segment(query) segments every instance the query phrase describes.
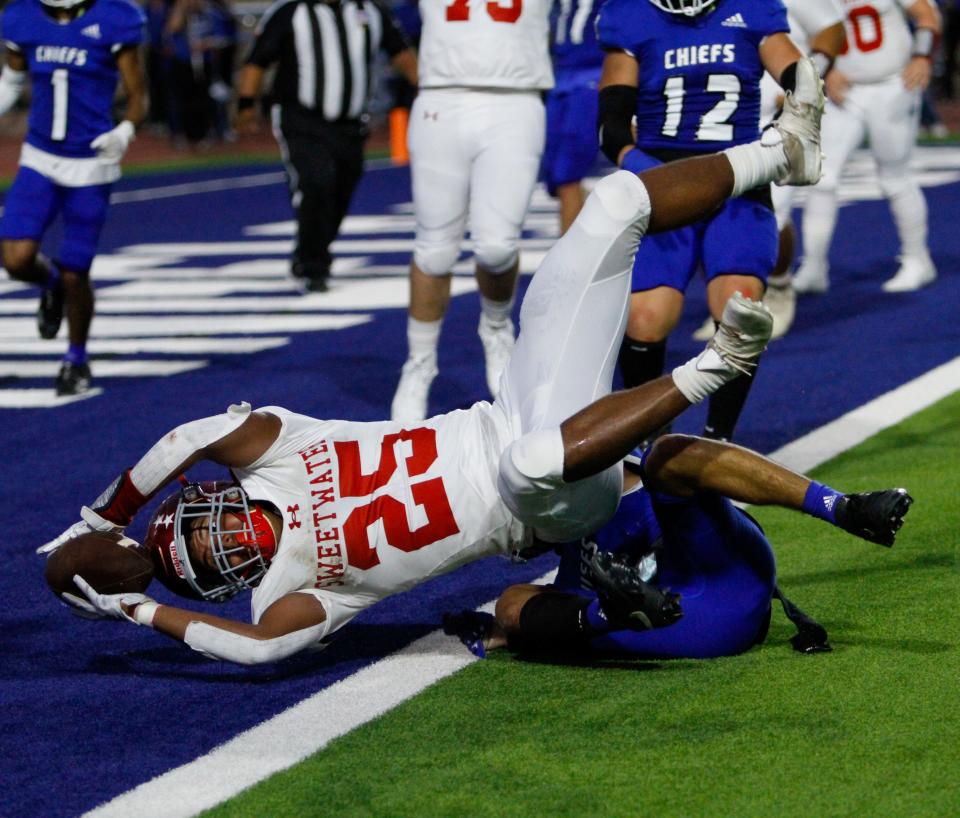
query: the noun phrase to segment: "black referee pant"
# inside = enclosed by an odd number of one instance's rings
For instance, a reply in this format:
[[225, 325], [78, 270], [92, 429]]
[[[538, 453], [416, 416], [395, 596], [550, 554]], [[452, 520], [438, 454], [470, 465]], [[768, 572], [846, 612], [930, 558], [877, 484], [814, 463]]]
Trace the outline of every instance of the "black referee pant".
[[363, 170], [364, 143], [367, 135], [366, 127], [360, 121], [328, 122], [313, 114], [281, 106], [279, 118], [279, 129], [291, 198], [297, 221], [297, 241], [292, 262], [292, 273], [307, 280], [308, 289], [325, 291], [332, 261], [329, 248], [337, 234]]

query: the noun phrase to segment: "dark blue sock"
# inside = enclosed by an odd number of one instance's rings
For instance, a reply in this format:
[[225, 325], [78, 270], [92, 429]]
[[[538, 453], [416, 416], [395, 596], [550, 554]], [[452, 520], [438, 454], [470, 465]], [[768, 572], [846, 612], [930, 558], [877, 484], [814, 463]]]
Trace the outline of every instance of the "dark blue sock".
[[66, 354], [64, 360], [74, 365], [81, 365], [86, 363], [88, 357], [85, 345], [78, 345], [70, 343]]
[[584, 610], [583, 616], [583, 620], [589, 630], [595, 633], [605, 633], [611, 631], [612, 627], [603, 611], [598, 599], [593, 599]]
[[835, 503], [843, 494], [830, 487], [812, 480], [810, 485], [807, 489], [803, 503], [803, 511], [808, 514], [836, 525], [836, 518], [834, 513]]

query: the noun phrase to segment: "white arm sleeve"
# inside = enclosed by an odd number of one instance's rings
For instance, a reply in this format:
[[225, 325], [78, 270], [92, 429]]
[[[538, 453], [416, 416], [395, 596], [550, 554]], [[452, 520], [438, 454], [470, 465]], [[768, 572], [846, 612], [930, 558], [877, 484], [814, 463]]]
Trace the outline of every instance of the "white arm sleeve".
[[190, 648], [210, 658], [224, 660], [246, 665], [252, 665], [271, 662], [286, 658], [315, 644], [324, 636], [329, 623], [325, 621], [317, 625], [306, 628], [272, 639], [260, 640], [227, 631], [203, 622], [191, 622], [185, 630], [184, 641]]
[[199, 450], [216, 442], [240, 426], [250, 414], [251, 408], [249, 403], [231, 405], [226, 413], [186, 423], [169, 432], [150, 449], [130, 471], [130, 478], [139, 492], [145, 496], [149, 496], [167, 482], [173, 471], [189, 457]]
[[9, 66], [5, 66], [0, 74], [0, 115], [7, 113], [18, 100], [22, 91], [26, 77], [26, 72], [13, 70]]

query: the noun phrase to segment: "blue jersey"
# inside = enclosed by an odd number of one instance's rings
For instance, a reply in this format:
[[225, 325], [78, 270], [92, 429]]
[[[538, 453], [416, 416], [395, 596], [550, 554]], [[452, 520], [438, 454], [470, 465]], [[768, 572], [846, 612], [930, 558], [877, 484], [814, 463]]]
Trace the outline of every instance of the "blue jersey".
[[770, 34], [789, 31], [786, 9], [780, 0], [719, 0], [706, 11], [694, 17], [665, 13], [646, 0], [607, 0], [597, 22], [599, 41], [603, 48], [623, 50], [635, 57], [639, 65], [637, 124], [637, 145], [646, 150], [710, 152], [755, 140], [759, 134], [760, 81], [764, 71], [758, 52], [761, 41]]
[[602, 0], [560, 0], [552, 6], [551, 19], [552, 45], [551, 51], [557, 87], [563, 86], [567, 77], [572, 84], [585, 75], [591, 78], [594, 84], [598, 79], [604, 56], [597, 40], [596, 29], [596, 19]]
[[23, 55], [28, 65], [32, 96], [29, 119], [27, 142], [39, 149], [56, 155], [78, 158], [95, 156], [89, 142], [114, 127], [112, 111], [118, 76], [115, 54], [119, 49], [140, 44], [143, 39], [145, 18], [139, 8], [124, 0], [96, 0], [87, 11], [69, 22], [59, 23], [50, 16], [38, 0], [15, 0], [3, 10], [2, 20], [3, 38], [9, 48]]

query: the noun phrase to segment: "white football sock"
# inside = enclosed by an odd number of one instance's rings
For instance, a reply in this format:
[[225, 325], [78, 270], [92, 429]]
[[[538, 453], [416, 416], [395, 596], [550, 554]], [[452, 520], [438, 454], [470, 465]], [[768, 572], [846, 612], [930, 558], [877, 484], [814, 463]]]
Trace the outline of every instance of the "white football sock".
[[436, 358], [440, 334], [443, 321], [440, 319], [436, 321], [420, 321], [408, 316], [407, 336], [408, 340], [408, 358], [417, 359], [429, 357]]

